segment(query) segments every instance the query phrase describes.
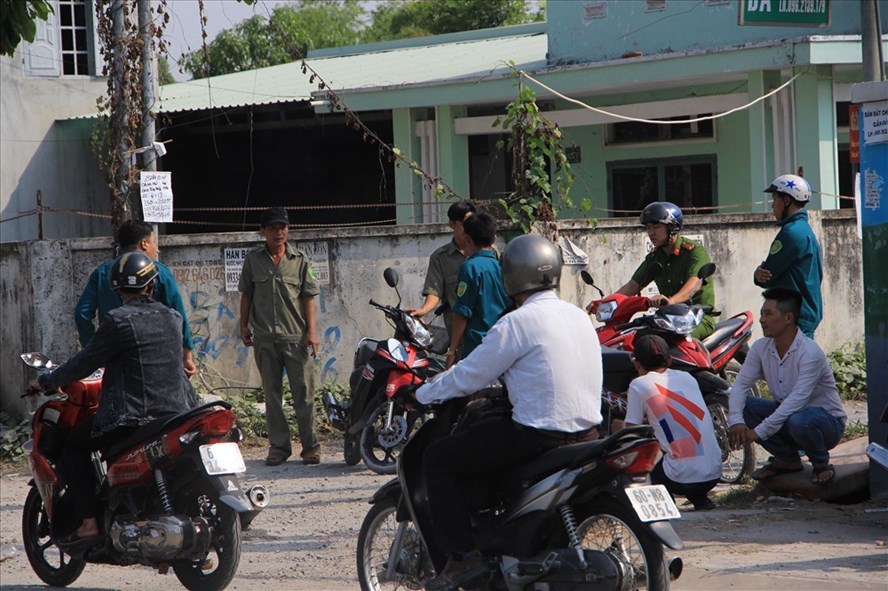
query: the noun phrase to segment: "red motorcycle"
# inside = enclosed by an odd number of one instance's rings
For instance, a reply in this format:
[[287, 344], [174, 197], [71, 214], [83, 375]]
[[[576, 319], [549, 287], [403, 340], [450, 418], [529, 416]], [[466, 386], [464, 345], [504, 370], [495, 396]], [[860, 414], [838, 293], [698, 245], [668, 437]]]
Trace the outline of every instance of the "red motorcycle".
[[344, 460], [349, 465], [355, 465], [362, 459], [369, 469], [379, 474], [394, 474], [398, 457], [406, 442], [421, 424], [425, 417], [422, 413], [403, 408], [391, 399], [400, 387], [418, 382], [443, 370], [444, 359], [439, 355], [446, 346], [446, 331], [432, 332], [418, 320], [400, 308], [401, 298], [397, 288], [399, 281], [398, 272], [393, 268], [386, 268], [383, 275], [386, 283], [398, 293], [398, 305], [391, 306], [378, 303], [371, 299], [369, 303], [383, 313], [394, 328], [394, 337], [385, 339], [363, 338], [355, 349], [353, 367], [349, 382], [350, 394], [347, 399], [339, 400], [329, 391], [323, 394], [323, 404], [331, 425], [344, 433]]
[[[171, 567], [181, 583], [191, 591], [214, 591], [226, 588], [236, 573], [241, 551], [241, 533], [268, 503], [268, 490], [263, 486], [253, 486], [246, 494], [240, 489], [237, 474], [246, 470], [238, 445], [241, 437], [231, 405], [223, 401], [211, 402], [177, 415], [160, 418], [140, 427], [128, 437], [93, 455], [101, 536], [66, 544], [59, 541], [76, 529], [69, 497], [65, 495], [67, 478], [88, 475], [67, 475], [62, 460], [66, 437], [72, 429], [97, 411], [102, 378], [102, 369], [91, 376], [68, 385], [50, 396], [33, 415], [31, 439], [23, 445], [32, 472], [31, 488], [25, 502], [22, 522], [24, 547], [31, 566], [39, 578], [51, 586], [68, 586], [78, 578], [88, 562], [124, 566], [139, 564], [155, 568], [164, 575]], [[41, 353], [21, 354], [22, 362], [35, 369], [52, 369], [55, 365]]]
[[[740, 450], [731, 450], [728, 439], [728, 379], [736, 375], [748, 349], [747, 345], [752, 333], [752, 312], [746, 311], [716, 325], [716, 330], [702, 341], [689, 336], [699, 325], [705, 313], [712, 312], [711, 307], [685, 304], [673, 304], [660, 307], [654, 313], [631, 319], [637, 313], [649, 309], [648, 298], [644, 296], [627, 296], [615, 293], [605, 297], [586, 270], [580, 272], [584, 281], [599, 291], [602, 298], [591, 303], [591, 310], [602, 325], [597, 328], [600, 341], [605, 347], [632, 352], [635, 338], [645, 334], [656, 334], [664, 338], [671, 347], [672, 368], [691, 373], [697, 380], [712, 417], [723, 456], [722, 482], [738, 483], [751, 473], [755, 465], [755, 447], [750, 443]], [[629, 382], [635, 377], [634, 366], [621, 356], [605, 354], [605, 379], [603, 399], [608, 401], [611, 418], [624, 418], [626, 409], [625, 397]], [[715, 264], [709, 263], [698, 272], [699, 285], [715, 272]], [[663, 269], [657, 262], [650, 266], [645, 285], [654, 279]]]

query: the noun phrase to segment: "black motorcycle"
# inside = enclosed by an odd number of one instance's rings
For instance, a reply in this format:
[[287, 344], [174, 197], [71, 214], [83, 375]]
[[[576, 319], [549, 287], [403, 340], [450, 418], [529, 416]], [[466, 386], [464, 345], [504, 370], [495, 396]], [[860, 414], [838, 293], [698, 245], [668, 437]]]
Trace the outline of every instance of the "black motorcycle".
[[[681, 517], [673, 501], [663, 485], [651, 485], [649, 474], [661, 452], [650, 427], [640, 426], [621, 431], [604, 440], [577, 443], [556, 448], [526, 463], [473, 483], [473, 533], [476, 548], [490, 561], [487, 580], [473, 583], [480, 588], [514, 591], [532, 589], [618, 591], [633, 589], [664, 590], [681, 573], [681, 559], [665, 560], [663, 545], [677, 550], [684, 546], [668, 520]], [[362, 590], [419, 589], [444, 567], [447, 557], [435, 541], [422, 465], [423, 452], [430, 443], [449, 434], [456, 415], [463, 413], [456, 429], [476, 415], [471, 406], [488, 404], [491, 388], [461, 411], [465, 399], [444, 402], [406, 445], [399, 460], [398, 478], [384, 485], [373, 497], [358, 538], [357, 569]], [[509, 416], [506, 407], [500, 413]]]
[[[394, 307], [377, 303], [371, 299], [369, 303], [384, 313], [395, 332], [393, 338], [384, 339], [362, 338], [355, 351], [353, 369], [349, 379], [350, 395], [347, 400], [338, 400], [329, 390], [323, 394], [323, 404], [332, 427], [344, 432], [344, 460], [349, 465], [355, 465], [363, 459], [368, 468], [379, 474], [394, 474], [398, 455], [408, 439], [425, 417], [423, 413], [404, 409], [391, 399], [399, 387], [416, 382], [443, 370], [444, 360], [439, 353], [447, 347], [447, 335], [443, 328], [428, 327], [400, 308], [401, 298], [397, 288], [399, 278], [396, 269], [386, 268], [383, 275], [386, 283], [398, 293], [398, 304]], [[438, 329], [434, 334], [430, 329]]]

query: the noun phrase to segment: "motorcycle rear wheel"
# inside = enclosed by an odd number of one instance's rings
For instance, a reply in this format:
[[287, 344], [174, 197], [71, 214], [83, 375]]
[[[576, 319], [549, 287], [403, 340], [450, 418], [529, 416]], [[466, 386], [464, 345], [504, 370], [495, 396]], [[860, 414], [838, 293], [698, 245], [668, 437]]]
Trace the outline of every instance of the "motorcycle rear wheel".
[[54, 545], [51, 539], [51, 524], [44, 506], [42, 498], [36, 488], [31, 487], [25, 502], [22, 519], [23, 542], [28, 560], [35, 573], [42, 581], [51, 586], [58, 587], [64, 587], [69, 585], [79, 578], [87, 563], [83, 560], [74, 558], [64, 553], [61, 549]]
[[596, 499], [592, 506], [594, 513], [584, 518], [579, 524], [577, 533], [583, 548], [603, 551], [618, 563], [620, 571], [627, 573], [629, 580], [624, 583], [623, 588], [636, 590], [665, 591], [669, 589], [670, 581], [662, 544], [641, 522], [629, 508], [613, 499]]
[[[361, 456], [368, 468], [377, 474], [386, 475], [391, 475], [396, 473], [397, 460], [405, 444], [415, 429], [417, 421], [421, 421], [419, 413], [414, 412], [403, 409], [391, 401], [386, 399], [372, 412], [360, 435], [360, 450]], [[394, 405], [391, 427], [386, 428], [386, 422], [390, 405]]]
[[191, 517], [205, 517], [212, 527], [212, 539], [208, 555], [198, 562], [178, 561], [173, 564], [173, 569], [181, 584], [191, 591], [218, 591], [228, 586], [236, 574], [241, 553], [241, 531], [240, 518], [235, 510], [208, 495], [200, 495], [191, 505], [186, 512]]
[[712, 419], [715, 434], [722, 452], [722, 473], [719, 481], [729, 484], [738, 484], [744, 481], [754, 470], [756, 462], [756, 455], [755, 444], [751, 443], [746, 444], [740, 449], [732, 451], [729, 441], [728, 406], [728, 396], [724, 394], [709, 394], [704, 397]]
[[[426, 550], [418, 531], [410, 521], [405, 525], [398, 523], [396, 519], [397, 503], [393, 498], [385, 498], [371, 507], [364, 519], [359, 534], [356, 557], [358, 577], [362, 591], [405, 590], [421, 590], [425, 581], [435, 575]], [[402, 526], [406, 528], [392, 579], [385, 578], [392, 546], [396, 540], [398, 529]]]

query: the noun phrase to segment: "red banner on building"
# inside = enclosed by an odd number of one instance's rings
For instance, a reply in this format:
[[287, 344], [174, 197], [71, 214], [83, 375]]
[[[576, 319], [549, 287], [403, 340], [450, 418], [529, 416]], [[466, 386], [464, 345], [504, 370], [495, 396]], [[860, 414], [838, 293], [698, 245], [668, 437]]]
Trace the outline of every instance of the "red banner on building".
[[850, 139], [849, 148], [849, 157], [850, 163], [854, 164], [859, 163], [860, 159], [859, 124], [859, 112], [857, 104], [851, 103], [849, 107], [849, 135]]

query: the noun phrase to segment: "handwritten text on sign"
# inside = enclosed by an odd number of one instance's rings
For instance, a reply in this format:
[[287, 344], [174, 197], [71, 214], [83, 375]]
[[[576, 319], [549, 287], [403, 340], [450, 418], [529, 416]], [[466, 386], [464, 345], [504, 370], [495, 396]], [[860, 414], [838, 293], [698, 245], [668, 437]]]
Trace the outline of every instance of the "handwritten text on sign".
[[171, 172], [150, 172], [142, 171], [140, 175], [140, 190], [144, 221], [152, 223], [165, 223], [173, 221], [173, 196], [171, 184]]

